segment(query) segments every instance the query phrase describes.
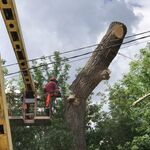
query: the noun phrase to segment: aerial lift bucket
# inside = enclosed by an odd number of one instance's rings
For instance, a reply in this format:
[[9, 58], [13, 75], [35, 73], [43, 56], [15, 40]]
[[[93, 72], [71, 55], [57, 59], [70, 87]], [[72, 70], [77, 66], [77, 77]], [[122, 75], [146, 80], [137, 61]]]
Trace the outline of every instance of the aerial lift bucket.
[[37, 101], [36, 97], [30, 98], [28, 98], [24, 97], [23, 102], [23, 117], [24, 123], [30, 123], [28, 124], [33, 123], [36, 121], [34, 119], [36, 115]]

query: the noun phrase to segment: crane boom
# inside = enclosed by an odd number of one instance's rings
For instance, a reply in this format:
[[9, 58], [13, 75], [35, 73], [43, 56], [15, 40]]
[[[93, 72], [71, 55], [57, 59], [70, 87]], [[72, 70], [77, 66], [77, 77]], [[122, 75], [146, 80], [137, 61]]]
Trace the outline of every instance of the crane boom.
[[16, 7], [15, 2], [14, 0], [0, 0], [0, 7], [1, 11], [9, 36], [15, 53], [19, 66], [20, 70], [22, 74], [23, 80], [25, 87], [27, 93], [30, 93], [27, 95], [33, 95], [35, 90], [34, 83], [31, 75], [29, 69], [28, 56], [27, 58], [26, 50], [23, 38], [19, 21]]
[[[27, 122], [32, 123], [30, 122], [34, 123], [34, 119], [36, 107], [35, 88], [33, 80], [29, 70], [29, 66], [28, 59], [24, 42], [18, 17], [16, 6], [14, 0], [0, 0], [0, 8], [5, 25], [11, 41], [12, 46], [16, 56], [19, 66], [22, 76], [25, 87], [24, 103], [27, 107], [24, 111], [24, 123], [28, 117], [28, 119]], [[5, 95], [3, 82], [2, 77], [2, 69], [0, 64], [0, 66], [0, 114], [0, 149], [3, 150], [11, 150], [13, 149], [12, 145], [10, 129], [7, 106]], [[28, 116], [30, 105], [34, 105], [34, 110], [33, 117], [29, 117]], [[28, 104], [26, 104], [26, 101], [28, 101]]]
[[29, 66], [28, 59], [24, 42], [18, 17], [17, 11], [15, 3], [15, 0], [0, 0], [0, 10], [8, 33], [11, 41], [12, 46], [16, 56], [22, 76], [25, 87], [25, 92], [23, 96], [23, 100], [22, 111], [23, 115], [18, 117], [16, 116], [8, 116], [8, 112], [6, 98], [4, 88], [2, 71], [1, 62], [1, 58], [0, 61], [0, 150], [11, 150], [13, 149], [10, 129], [9, 120], [10, 118], [11, 123], [16, 122], [16, 126], [18, 121], [19, 121], [21, 125], [30, 125], [34, 124], [39, 125], [46, 123], [45, 124], [49, 125], [50, 121], [50, 116], [37, 116], [36, 112], [37, 108], [37, 102], [35, 85], [33, 81], [32, 76], [29, 70]]

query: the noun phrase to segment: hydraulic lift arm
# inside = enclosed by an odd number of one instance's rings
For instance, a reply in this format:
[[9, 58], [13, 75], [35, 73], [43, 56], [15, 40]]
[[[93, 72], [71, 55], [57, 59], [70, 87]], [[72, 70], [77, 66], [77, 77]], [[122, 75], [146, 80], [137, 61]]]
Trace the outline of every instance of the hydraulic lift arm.
[[[8, 33], [14, 50], [19, 66], [23, 79], [23, 80], [25, 87], [25, 98], [33, 98], [34, 100], [35, 92], [35, 88], [33, 80], [29, 70], [29, 65], [24, 42], [22, 34], [18, 17], [16, 8], [15, 1], [13, 0], [0, 0], [0, 8], [5, 24]], [[0, 65], [0, 150], [11, 150], [13, 149], [12, 146], [11, 136], [9, 123], [7, 105], [5, 95], [3, 82], [2, 77], [2, 70]], [[34, 104], [35, 106], [35, 102], [33, 102]], [[30, 104], [27, 105], [30, 106]]]
[[22, 34], [19, 21], [17, 12], [15, 2], [14, 0], [0, 0], [0, 7], [3, 18], [9, 35], [14, 51], [19, 65], [20, 70], [22, 73], [23, 80], [25, 85], [26, 92], [32, 95], [32, 93], [33, 95], [35, 90], [34, 86], [34, 83], [31, 75], [29, 70], [28, 56], [27, 58], [26, 50]]

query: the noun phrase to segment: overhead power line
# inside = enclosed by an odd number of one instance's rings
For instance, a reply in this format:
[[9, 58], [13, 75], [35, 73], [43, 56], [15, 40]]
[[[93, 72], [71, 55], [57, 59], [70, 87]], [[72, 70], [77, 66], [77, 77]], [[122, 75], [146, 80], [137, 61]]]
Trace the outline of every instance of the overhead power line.
[[[147, 41], [146, 39], [146, 41], [135, 43], [134, 44], [122, 47], [119, 49], [124, 49], [132, 46], [141, 44], [149, 41]], [[71, 61], [67, 61], [67, 63], [72, 63], [86, 59], [90, 58], [90, 56], [88, 56], [83, 58], [82, 58]], [[134, 59], [122, 53], [118, 52], [118, 56], [119, 55], [128, 59], [132, 60]], [[11, 76], [12, 75], [5, 77], [8, 78], [12, 78], [17, 77], [20, 75], [19, 74], [15, 75]], [[21, 72], [20, 71], [20, 73], [21, 73]]]
[[[85, 46], [78, 48], [74, 49], [63, 52], [60, 53], [60, 55], [69, 53], [79, 51], [80, 50], [89, 48], [94, 47], [100, 45], [98, 44], [95, 44], [91, 45]], [[144, 31], [146, 32], [142, 32], [128, 36], [125, 37], [125, 39], [131, 38], [137, 36], [144, 34], [150, 33], [150, 31]], [[44, 56], [31, 59], [30, 58], [27, 62], [38, 60], [44, 58], [53, 57], [54, 55], [55, 54], [52, 55]], [[6, 65], [3, 67], [8, 67], [20, 64], [18, 63], [13, 63], [11, 64]], [[117, 40], [113, 40], [110, 42], [115, 41]]]
[[[5, 76], [8, 76], [23, 72], [23, 71], [35, 69], [41, 67], [50, 65], [56, 63], [54, 62], [49, 62], [51, 63], [44, 64], [37, 66], [29, 68], [24, 70], [11, 73], [10, 73]], [[77, 55], [62, 59], [61, 61], [64, 61], [76, 58], [87, 55], [93, 53], [93, 52], [93, 51], [91, 51], [89, 52], [88, 52], [81, 54]], [[135, 39], [128, 41], [122, 43], [122, 45], [126, 44], [139, 40], [150, 37], [150, 35], [146, 35], [148, 36], [145, 36]], [[116, 44], [112, 45], [108, 47], [106, 47], [106, 49], [114, 47], [119, 45], [121, 44]], [[97, 51], [94, 51], [94, 53], [95, 52], [99, 51], [98, 49]], [[101, 44], [96, 44], [99, 45]]]
[[133, 59], [131, 57], [127, 56], [126, 55], [119, 52], [117, 53], [120, 55], [133, 61]]
[[130, 35], [125, 37], [125, 39], [130, 38], [136, 36], [138, 36], [144, 34], [150, 33], [150, 31], [144, 31], [146, 32], [141, 32], [136, 34]]
[[[84, 60], [90, 58], [90, 56], [89, 56], [82, 58], [70, 61], [66, 62], [70, 64], [71, 63], [78, 62], [82, 60]], [[124, 54], [119, 52], [118, 55], [120, 55], [131, 60], [134, 60], [128, 56], [127, 56]], [[6, 78], [12, 78], [17, 77], [21, 74], [17, 74], [16, 76], [16, 74], [12, 76], [10, 75], [11, 76], [6, 76]], [[127, 47], [122, 47], [125, 48]], [[21, 72], [20, 71], [20, 73], [21, 73]]]

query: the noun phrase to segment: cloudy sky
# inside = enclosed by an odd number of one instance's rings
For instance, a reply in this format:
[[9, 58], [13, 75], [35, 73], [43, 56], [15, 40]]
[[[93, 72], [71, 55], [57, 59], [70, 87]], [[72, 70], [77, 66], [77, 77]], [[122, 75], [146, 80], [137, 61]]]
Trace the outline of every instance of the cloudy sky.
[[[38, 57], [45, 55], [51, 55], [55, 50], [59, 50], [61, 52], [80, 47], [94, 44], [99, 42], [105, 33], [109, 25], [113, 21], [120, 21], [124, 23], [127, 27], [128, 31], [127, 35], [131, 35], [149, 30], [150, 24], [149, 20], [150, 16], [149, 10], [150, 10], [150, 0], [84, 0], [15, 0], [18, 12], [22, 30], [25, 42], [28, 55], [30, 59]], [[3, 21], [0, 15], [0, 38], [1, 42], [0, 46], [1, 54], [2, 58], [6, 60], [8, 64], [16, 62], [15, 56], [8, 37]], [[111, 76], [110, 83], [112, 83], [121, 78], [122, 74], [126, 73], [128, 71], [129, 65], [128, 65], [131, 60], [124, 57], [118, 55], [112, 63], [110, 68], [112, 72]], [[140, 48], [145, 47], [147, 39], [138, 42], [144, 42], [125, 49], [120, 49], [120, 52], [134, 59], [134, 55], [138, 53]], [[72, 64], [70, 75], [71, 77], [70, 82], [76, 78], [74, 76], [76, 67], [82, 66], [86, 63], [87, 59], [83, 60]], [[70, 54], [70, 56], [85, 52], [94, 50], [94, 47], [89, 49], [85, 49], [79, 52], [74, 53]], [[19, 68], [12, 68], [11, 72], [15, 71]], [[62, 55], [68, 57], [69, 55]]]

